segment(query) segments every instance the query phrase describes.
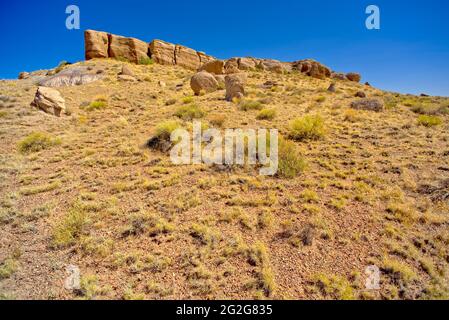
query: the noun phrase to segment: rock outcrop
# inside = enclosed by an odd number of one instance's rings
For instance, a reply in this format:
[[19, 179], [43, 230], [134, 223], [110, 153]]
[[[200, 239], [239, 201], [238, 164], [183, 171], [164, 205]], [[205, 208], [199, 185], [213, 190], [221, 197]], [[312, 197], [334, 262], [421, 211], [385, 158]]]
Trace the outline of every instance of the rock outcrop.
[[199, 68], [199, 71], [206, 71], [213, 74], [220, 75], [224, 74], [224, 65], [225, 65], [224, 61], [220, 60], [213, 60], [206, 63]]
[[328, 67], [316, 61], [309, 59], [292, 62], [283, 62], [271, 59], [259, 59], [248, 57], [232, 58], [224, 61], [218, 60], [202, 52], [181, 45], [177, 45], [160, 40], [155, 39], [148, 44], [146, 42], [133, 38], [129, 38], [92, 30], [87, 30], [85, 33], [85, 52], [86, 60], [97, 58], [113, 58], [121, 60], [123, 59], [135, 63], [142, 63], [144, 58], [146, 62], [150, 57], [155, 62], [162, 65], [176, 65], [191, 70], [206, 71], [215, 74], [234, 74], [243, 71], [253, 70], [257, 69], [281, 74], [295, 70], [312, 77], [319, 79], [331, 78], [341, 80], [347, 80], [360, 82], [361, 76], [356, 73], [351, 73], [345, 74], [332, 72]]
[[316, 61], [309, 59], [305, 59], [307, 60], [303, 60], [297, 61], [292, 63], [292, 66], [293, 70], [296, 70], [309, 76], [319, 79], [323, 79], [331, 77], [332, 72], [329, 68], [322, 64]]
[[100, 32], [92, 30], [88, 30], [84, 32], [85, 40], [85, 59], [88, 60], [96, 58], [109, 58], [109, 41], [108, 34], [104, 32]]
[[201, 72], [196, 73], [191, 79], [190, 85], [195, 94], [196, 95], [200, 95], [202, 92], [207, 93], [213, 92], [217, 90], [219, 85], [213, 74], [209, 73], [205, 71], [201, 71]]
[[149, 45], [151, 57], [153, 60], [155, 62], [162, 65], [176, 65], [175, 54], [175, 45], [161, 40], [153, 40]]
[[197, 70], [201, 65], [200, 57], [199, 56], [195, 50], [180, 45], [176, 45], [175, 50], [175, 57], [176, 65], [183, 67], [190, 70]]
[[65, 113], [66, 108], [65, 107], [65, 101], [59, 92], [55, 89], [44, 87], [38, 87], [36, 94], [31, 106], [40, 109], [46, 113], [51, 114], [55, 116], [60, 117], [61, 113]]
[[82, 85], [87, 84], [101, 79], [101, 75], [95, 73], [91, 73], [86, 67], [71, 67], [60, 72], [50, 77], [46, 77], [38, 82], [38, 85], [44, 87], [60, 87]]
[[148, 50], [149, 46], [146, 42], [133, 38], [128, 38], [109, 34], [109, 46], [108, 53], [109, 57], [119, 60], [123, 60], [138, 64], [144, 59], [148, 58]]

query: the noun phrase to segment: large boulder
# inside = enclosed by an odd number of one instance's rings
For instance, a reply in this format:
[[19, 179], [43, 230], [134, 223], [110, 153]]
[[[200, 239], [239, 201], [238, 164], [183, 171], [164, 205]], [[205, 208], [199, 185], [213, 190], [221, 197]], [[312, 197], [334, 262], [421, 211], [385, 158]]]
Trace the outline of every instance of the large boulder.
[[104, 32], [100, 32], [92, 30], [86, 30], [84, 34], [85, 40], [85, 59], [88, 60], [96, 58], [108, 58], [109, 54], [108, 53], [109, 41], [108, 34]]
[[183, 67], [190, 70], [196, 70], [200, 67], [201, 63], [200, 58], [196, 51], [192, 49], [180, 45], [176, 45], [175, 48], [175, 57], [176, 65]]
[[82, 67], [71, 67], [60, 72], [55, 75], [49, 77], [45, 77], [37, 83], [39, 86], [46, 87], [56, 87], [77, 86], [87, 84], [99, 80], [102, 76], [98, 74], [90, 72], [87, 67], [80, 66]]
[[35, 97], [30, 106], [35, 107], [45, 112], [46, 113], [54, 115], [58, 117], [63, 113], [65, 113], [66, 108], [64, 99], [59, 92], [55, 89], [44, 87], [38, 87]]
[[319, 79], [323, 79], [331, 77], [332, 73], [330, 69], [324, 65], [316, 61], [309, 59], [305, 59], [307, 60], [303, 60], [297, 61], [292, 63], [292, 69], [300, 72], [312, 77]]
[[235, 98], [240, 99], [244, 97], [245, 92], [244, 87], [246, 83], [247, 79], [247, 77], [245, 73], [234, 73], [236, 74], [231, 74], [226, 76], [225, 79], [226, 95], [226, 99], [227, 101], [231, 101]]
[[360, 99], [362, 100], [355, 101], [351, 103], [351, 108], [359, 110], [367, 110], [372, 111], [379, 112], [384, 110], [384, 105], [380, 100], [376, 99]]
[[287, 71], [284, 64], [281, 62], [277, 60], [269, 59], [262, 59], [261, 61], [260, 59], [258, 66], [256, 66], [260, 69], [272, 72], [281, 73], [285, 73], [283, 72]]
[[125, 60], [134, 63], [138, 64], [144, 59], [148, 58], [149, 47], [147, 43], [137, 39], [133, 38], [128, 38], [109, 34], [109, 57], [114, 58], [120, 60]]
[[170, 43], [159, 40], [154, 40], [149, 44], [151, 55], [151, 59], [152, 57], [153, 61], [159, 64], [166, 65], [174, 65], [176, 64], [175, 53], [175, 49], [176, 49], [175, 45]]
[[346, 77], [349, 81], [357, 82], [360, 82], [361, 80], [361, 75], [357, 73], [348, 73], [347, 72]]
[[191, 79], [190, 85], [195, 94], [195, 95], [199, 95], [203, 92], [208, 93], [213, 92], [217, 90], [219, 85], [213, 74], [209, 73], [205, 71], [201, 71], [201, 72], [196, 73]]
[[224, 66], [225, 74], [229, 74], [240, 73], [238, 61], [238, 58], [232, 58], [226, 61]]
[[346, 80], [346, 77], [344, 73], [342, 73], [333, 72], [331, 73], [331, 77], [332, 79], [341, 80]]
[[255, 59], [251, 58], [239, 58], [238, 61], [238, 66], [240, 70], [252, 70], [256, 69], [257, 63]]
[[224, 61], [220, 60], [213, 60], [206, 63], [199, 68], [199, 71], [204, 71], [218, 75], [224, 74]]

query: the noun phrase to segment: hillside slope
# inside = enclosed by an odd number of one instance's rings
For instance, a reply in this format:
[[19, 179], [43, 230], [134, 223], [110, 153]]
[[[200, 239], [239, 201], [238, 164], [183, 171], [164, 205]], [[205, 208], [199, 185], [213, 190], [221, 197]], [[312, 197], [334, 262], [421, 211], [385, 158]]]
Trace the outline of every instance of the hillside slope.
[[[226, 102], [224, 90], [194, 97], [189, 82], [194, 72], [175, 66], [129, 64], [107, 59], [93, 59], [69, 67], [85, 66], [104, 75], [101, 80], [79, 86], [57, 88], [65, 99], [69, 115], [57, 118], [28, 107], [37, 89], [28, 80], [0, 81], [0, 151], [0, 296], [4, 298], [43, 299], [194, 299], [324, 299], [419, 299], [448, 297], [449, 233], [449, 149], [448, 98], [418, 97], [389, 93], [350, 81], [312, 78], [297, 72], [282, 74], [249, 70], [245, 101]], [[178, 108], [194, 104], [204, 112], [202, 121], [212, 128], [277, 128], [308, 164], [294, 177], [263, 177], [252, 167], [233, 167], [228, 170], [206, 165], [174, 166], [167, 153], [144, 147], [161, 123], [171, 119], [188, 128], [192, 122], [174, 116]], [[291, 121], [308, 115], [322, 120], [324, 128], [309, 138], [291, 139]], [[386, 109], [380, 113], [349, 108], [358, 90], [385, 103]], [[376, 265], [382, 270], [380, 290], [365, 290], [366, 267]], [[81, 289], [71, 291], [64, 288], [68, 265], [77, 266], [81, 272]], [[124, 64], [128, 66], [139, 81], [130, 83], [116, 80]], [[268, 109], [263, 120], [259, 110], [243, 110], [247, 101], [256, 101], [250, 109]], [[336, 93], [327, 90], [332, 81], [336, 83]], [[275, 85], [263, 86], [269, 80]]]

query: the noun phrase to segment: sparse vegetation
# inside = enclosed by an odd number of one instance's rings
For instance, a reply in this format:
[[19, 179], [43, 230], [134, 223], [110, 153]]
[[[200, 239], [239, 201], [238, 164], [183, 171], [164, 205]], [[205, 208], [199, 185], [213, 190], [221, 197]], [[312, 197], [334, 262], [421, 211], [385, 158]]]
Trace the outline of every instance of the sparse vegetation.
[[43, 150], [48, 149], [54, 146], [61, 144], [61, 139], [53, 137], [49, 134], [42, 132], [34, 132], [29, 135], [19, 142], [18, 147], [20, 152], [25, 154], [42, 151]]
[[188, 106], [183, 106], [179, 107], [175, 113], [175, 116], [183, 120], [189, 121], [190, 120], [203, 118], [206, 114], [199, 106], [195, 104], [192, 104]]
[[279, 161], [278, 166], [278, 176], [286, 178], [293, 178], [297, 176], [306, 169], [306, 163], [303, 156], [300, 153], [296, 145], [292, 142], [282, 139], [279, 139], [278, 152]]
[[305, 116], [305, 117], [297, 119], [290, 123], [290, 128], [289, 137], [297, 141], [312, 140], [317, 140], [325, 136], [325, 132], [324, 121], [321, 116]]
[[257, 119], [260, 120], [272, 120], [275, 118], [276, 114], [276, 110], [274, 109], [262, 109], [257, 116]]
[[418, 117], [418, 124], [419, 124], [426, 127], [430, 127], [437, 126], [442, 124], [442, 119], [436, 116], [422, 115]]

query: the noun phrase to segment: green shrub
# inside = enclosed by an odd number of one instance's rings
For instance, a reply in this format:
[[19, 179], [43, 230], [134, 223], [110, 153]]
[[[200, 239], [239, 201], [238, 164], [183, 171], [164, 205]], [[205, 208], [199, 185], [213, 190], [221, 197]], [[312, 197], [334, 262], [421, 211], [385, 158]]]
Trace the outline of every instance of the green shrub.
[[183, 104], [188, 104], [193, 103], [194, 99], [193, 97], [189, 96], [188, 97], [184, 97], [182, 100]]
[[90, 103], [85, 109], [87, 111], [93, 111], [103, 109], [107, 107], [107, 102], [105, 99], [99, 98]]
[[275, 118], [276, 114], [276, 110], [274, 109], [262, 109], [257, 116], [257, 119], [260, 120], [271, 120]]
[[317, 140], [321, 138], [325, 135], [324, 120], [319, 116], [310, 116], [310, 115], [302, 118], [296, 119], [290, 123], [290, 130], [289, 137], [293, 139], [298, 141], [309, 140]]
[[60, 223], [55, 226], [53, 230], [53, 241], [54, 245], [58, 247], [62, 247], [69, 246], [75, 244], [80, 237], [83, 233], [84, 229], [88, 222], [87, 216], [87, 212], [79, 205], [75, 204], [69, 211], [67, 215], [63, 219]]
[[304, 159], [293, 142], [285, 140], [282, 138], [280, 138], [278, 148], [278, 170], [277, 175], [281, 177], [288, 178], [292, 178], [296, 177], [300, 173], [304, 171], [306, 167], [306, 163]]
[[260, 101], [250, 100], [242, 100], [239, 105], [239, 108], [244, 111], [255, 110], [261, 110], [263, 109], [263, 105]]
[[181, 127], [179, 123], [176, 121], [166, 121], [157, 125], [156, 130], [155, 136], [160, 139], [163, 140], [170, 140], [170, 139], [172, 132]]
[[12, 274], [17, 271], [18, 268], [18, 264], [16, 260], [12, 258], [9, 258], [0, 264], [0, 280], [6, 279], [10, 277], [11, 277]]
[[151, 58], [147, 57], [143, 57], [139, 59], [139, 64], [142, 65], [152, 65], [154, 62]]
[[442, 120], [442, 119], [436, 116], [424, 115], [422, 115], [418, 117], [418, 124], [427, 127], [431, 127], [441, 125], [443, 121]]
[[36, 152], [47, 149], [53, 146], [61, 144], [61, 140], [59, 138], [55, 138], [50, 135], [46, 133], [40, 132], [34, 132], [29, 135], [25, 138], [19, 142], [18, 147], [20, 152], [24, 154]]
[[175, 113], [175, 116], [184, 120], [188, 120], [197, 119], [204, 117], [206, 113], [198, 106], [194, 104], [192, 104], [188, 106], [183, 106], [179, 107]]

